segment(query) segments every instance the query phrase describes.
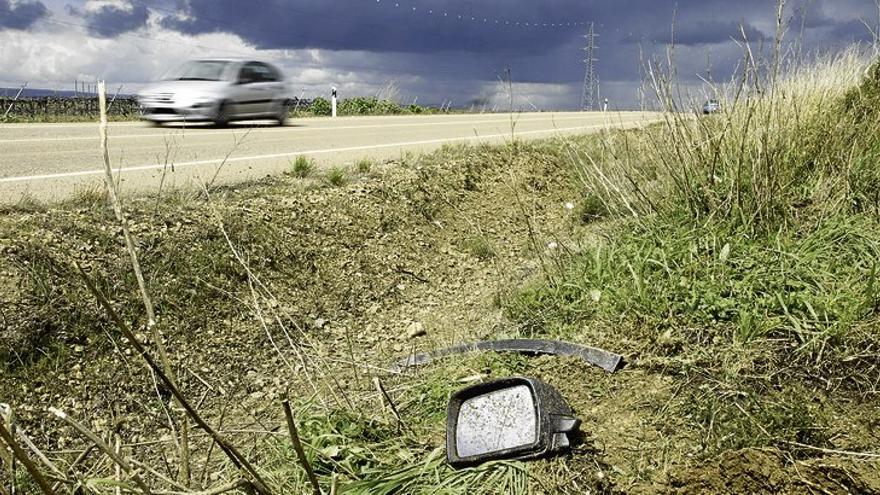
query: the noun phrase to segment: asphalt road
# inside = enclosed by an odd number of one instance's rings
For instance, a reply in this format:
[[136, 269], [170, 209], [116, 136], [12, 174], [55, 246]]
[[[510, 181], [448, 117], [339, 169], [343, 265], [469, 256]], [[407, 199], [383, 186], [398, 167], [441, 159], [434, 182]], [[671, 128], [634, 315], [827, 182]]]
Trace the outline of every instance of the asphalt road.
[[[254, 123], [236, 125], [223, 129], [201, 126], [151, 127], [142, 123], [110, 123], [109, 142], [112, 167], [122, 173], [119, 179], [123, 192], [146, 192], [157, 189], [164, 176], [164, 187], [188, 187], [217, 178], [215, 183], [235, 183], [289, 170], [291, 161], [300, 155], [311, 157], [321, 166], [351, 164], [363, 158], [384, 159], [399, 157], [402, 153], [430, 151], [448, 143], [500, 142], [511, 138], [511, 120], [508, 114], [469, 114], [462, 115], [325, 118], [294, 119], [284, 128]], [[13, 203], [28, 196], [44, 201], [61, 200], [81, 190], [101, 187], [103, 176], [97, 124], [8, 124], [0, 126], [0, 202]], [[595, 132], [603, 128], [638, 126], [656, 118], [654, 114], [634, 113], [530, 113], [514, 115], [516, 137], [523, 139], [545, 138], [553, 135]]]

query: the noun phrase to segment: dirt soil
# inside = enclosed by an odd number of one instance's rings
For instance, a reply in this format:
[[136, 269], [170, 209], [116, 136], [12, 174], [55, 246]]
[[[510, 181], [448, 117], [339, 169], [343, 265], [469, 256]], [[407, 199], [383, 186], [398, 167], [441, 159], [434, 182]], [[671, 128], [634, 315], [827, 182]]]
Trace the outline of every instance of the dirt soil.
[[[183, 389], [223, 430], [245, 442], [250, 432], [274, 432], [281, 423], [276, 398], [286, 390], [333, 408], [374, 393], [372, 377], [387, 379], [393, 395], [407, 388], [419, 373], [393, 377], [386, 368], [409, 353], [480, 339], [519, 336], [517, 325], [506, 317], [503, 303], [525, 283], [593, 237], [596, 230], [579, 224], [565, 205], [578, 199], [560, 146], [548, 142], [511, 147], [454, 148], [425, 157], [378, 164], [343, 187], [332, 187], [317, 179], [272, 178], [258, 183], [213, 191], [210, 201], [181, 192], [131, 200], [127, 205], [167, 346]], [[0, 401], [13, 405], [19, 423], [51, 456], [74, 454], [83, 442], [47, 414], [48, 406], [59, 407], [103, 434], [116, 433], [144, 455], [167, 461], [171, 431], [167, 417], [167, 393], [153, 381], [71, 271], [73, 260], [83, 264], [128, 320], [142, 331], [143, 314], [118, 231], [100, 195], [58, 208], [9, 211], [0, 220], [0, 323], [0, 353], [7, 363], [0, 379]], [[805, 459], [786, 459], [770, 449], [729, 452], [708, 461], [692, 450], [697, 433], [671, 411], [683, 385], [677, 376], [633, 363], [619, 374], [609, 375], [578, 362], [541, 358], [530, 362], [528, 372], [557, 386], [584, 420], [585, 443], [573, 458], [535, 467], [535, 493], [581, 493], [585, 490], [624, 493], [879, 493], [878, 463], [841, 454], [817, 453]], [[626, 354], [640, 348], [608, 330], [592, 342]], [[485, 370], [461, 368], [449, 379], [464, 380]], [[197, 436], [193, 454], [203, 453], [209, 443]]]

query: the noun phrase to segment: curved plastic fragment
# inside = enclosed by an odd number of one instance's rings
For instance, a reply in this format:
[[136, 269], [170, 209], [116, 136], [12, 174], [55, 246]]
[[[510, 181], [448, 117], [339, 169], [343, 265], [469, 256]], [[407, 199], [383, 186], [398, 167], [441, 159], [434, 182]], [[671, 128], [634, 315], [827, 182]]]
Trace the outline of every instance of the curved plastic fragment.
[[623, 356], [597, 348], [567, 342], [551, 340], [512, 339], [510, 340], [484, 341], [456, 346], [426, 353], [416, 354], [395, 363], [392, 368], [392, 372], [401, 372], [406, 368], [426, 365], [438, 359], [454, 355], [458, 355], [478, 351], [509, 352], [531, 355], [546, 355], [578, 357], [588, 363], [599, 367], [610, 373], [614, 373], [624, 366]]

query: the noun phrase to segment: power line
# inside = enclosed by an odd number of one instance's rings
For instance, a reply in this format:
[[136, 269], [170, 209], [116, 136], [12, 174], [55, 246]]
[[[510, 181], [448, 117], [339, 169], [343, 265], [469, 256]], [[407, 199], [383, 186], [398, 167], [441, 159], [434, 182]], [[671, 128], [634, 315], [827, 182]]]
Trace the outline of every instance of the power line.
[[580, 22], [540, 19], [514, 19], [468, 14], [447, 9], [437, 9], [429, 7], [420, 7], [410, 4], [409, 6], [401, 5], [401, 0], [376, 0], [377, 4], [393, 5], [395, 9], [400, 9], [415, 14], [419, 14], [458, 21], [511, 28], [549, 28], [554, 29], [586, 26], [587, 22]]

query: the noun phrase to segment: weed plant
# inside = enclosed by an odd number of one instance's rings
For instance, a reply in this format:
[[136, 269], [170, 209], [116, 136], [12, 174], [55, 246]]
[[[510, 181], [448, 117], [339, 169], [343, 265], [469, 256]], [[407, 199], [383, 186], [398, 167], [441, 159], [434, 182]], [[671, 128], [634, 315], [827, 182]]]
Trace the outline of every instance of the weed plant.
[[358, 161], [356, 166], [358, 173], [363, 174], [369, 174], [373, 167], [373, 161], [365, 158]]
[[345, 169], [338, 167], [334, 167], [328, 171], [325, 179], [327, 183], [333, 186], [338, 187], [345, 185], [349, 180], [347, 171]]
[[298, 178], [308, 178], [314, 171], [315, 167], [313, 161], [304, 156], [297, 156], [291, 167], [291, 173]]

